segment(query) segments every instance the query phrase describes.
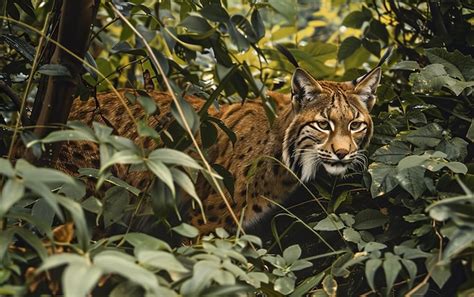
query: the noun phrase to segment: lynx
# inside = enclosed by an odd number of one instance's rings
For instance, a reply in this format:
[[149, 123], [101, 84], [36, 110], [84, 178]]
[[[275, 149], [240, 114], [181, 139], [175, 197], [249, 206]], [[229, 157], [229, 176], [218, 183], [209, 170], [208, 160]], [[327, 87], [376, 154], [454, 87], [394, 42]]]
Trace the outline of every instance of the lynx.
[[[330, 175], [343, 175], [352, 169], [356, 169], [364, 164], [363, 151], [370, 141], [373, 131], [373, 124], [369, 113], [376, 100], [375, 92], [381, 77], [381, 69], [377, 67], [362, 77], [351, 82], [318, 81], [301, 68], [297, 68], [292, 77], [290, 94], [268, 93], [278, 103], [278, 117], [270, 124], [260, 101], [249, 101], [244, 104], [223, 104], [219, 110], [209, 109], [209, 114], [220, 119], [237, 135], [237, 140], [233, 145], [225, 133], [219, 131], [216, 143], [208, 151], [209, 162], [219, 164], [227, 169], [234, 176], [235, 192], [229, 194], [232, 209], [238, 218], [243, 217], [243, 227], [247, 228], [257, 222], [274, 207], [272, 201], [283, 202], [298, 186], [299, 182], [295, 175], [303, 182], [314, 180], [324, 171]], [[134, 126], [125, 115], [125, 110], [113, 93], [98, 94], [96, 101], [75, 102], [69, 119], [82, 121], [90, 125], [95, 121], [112, 125], [117, 134], [136, 141], [140, 139]], [[203, 204], [207, 219], [206, 223], [200, 211], [190, 209], [186, 218], [204, 234], [211, 232], [217, 227], [223, 227], [228, 230], [235, 230], [236, 225], [223, 200], [203, 178], [199, 178], [196, 187]], [[98, 147], [91, 143], [79, 142], [62, 145], [57, 167], [72, 174], [76, 174], [79, 167], [99, 167]], [[171, 98], [167, 93], [151, 92], [152, 96], [161, 112], [149, 120], [149, 124], [156, 129], [166, 129], [173, 120], [170, 111]], [[128, 172], [126, 167], [116, 167], [113, 174], [143, 190], [151, 179], [144, 174]], [[198, 110], [205, 100], [195, 97], [186, 97], [187, 101]], [[133, 113], [139, 118], [145, 113], [139, 104], [129, 105]], [[144, 148], [153, 149], [157, 146], [152, 139], [145, 139]], [[257, 166], [252, 166], [258, 158]]]

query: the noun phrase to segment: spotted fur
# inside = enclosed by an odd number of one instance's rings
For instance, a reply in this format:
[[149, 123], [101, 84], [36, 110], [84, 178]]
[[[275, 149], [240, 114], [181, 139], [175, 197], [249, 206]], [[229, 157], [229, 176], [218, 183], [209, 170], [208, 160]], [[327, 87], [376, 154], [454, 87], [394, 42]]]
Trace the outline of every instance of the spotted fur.
[[[351, 82], [317, 81], [303, 70], [297, 68], [292, 79], [292, 94], [286, 95], [270, 92], [278, 107], [278, 116], [271, 126], [260, 101], [249, 101], [244, 104], [223, 105], [218, 111], [212, 107], [209, 111], [210, 115], [218, 118], [237, 134], [237, 140], [233, 145], [228, 136], [219, 129], [217, 141], [207, 152], [209, 162], [219, 164], [232, 173], [235, 181], [234, 193], [228, 193], [232, 208], [237, 217], [243, 217], [244, 228], [253, 225], [273, 208], [271, 201], [282, 202], [297, 188], [298, 182], [285, 167], [291, 168], [303, 181], [314, 180], [322, 169], [333, 175], [342, 175], [352, 168], [357, 169], [365, 166], [364, 150], [371, 138], [373, 127], [369, 112], [375, 101], [375, 91], [380, 79], [380, 69], [376, 68], [355, 85]], [[146, 149], [153, 150], [157, 146], [151, 139], [141, 139], [125, 113], [124, 108], [112, 93], [99, 94], [96, 101], [75, 102], [69, 120], [79, 120], [89, 124], [96, 121], [111, 125], [117, 134], [142, 143]], [[235, 224], [223, 200], [201, 176], [197, 180], [196, 188], [204, 206], [207, 218], [207, 224], [198, 210], [189, 210], [186, 218], [203, 233], [208, 233], [218, 227], [224, 227], [230, 231], [235, 228]], [[76, 142], [63, 144], [56, 167], [73, 174], [81, 167], [99, 168], [98, 146], [88, 143]], [[159, 131], [166, 129], [173, 120], [169, 108], [171, 100], [168, 94], [157, 92], [150, 92], [160, 109], [160, 114], [149, 118], [149, 124]], [[145, 189], [151, 177], [143, 172], [130, 172], [127, 166], [115, 166], [113, 174], [141, 189]], [[137, 104], [130, 104], [131, 111], [140, 119], [145, 111]], [[187, 100], [198, 110], [205, 100], [188, 96]]]

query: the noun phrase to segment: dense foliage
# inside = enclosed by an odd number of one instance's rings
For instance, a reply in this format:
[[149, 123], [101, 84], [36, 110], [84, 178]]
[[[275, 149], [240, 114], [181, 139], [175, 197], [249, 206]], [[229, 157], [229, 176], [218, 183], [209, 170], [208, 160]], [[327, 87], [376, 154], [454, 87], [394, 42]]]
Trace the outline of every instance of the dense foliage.
[[[47, 52], [57, 21], [61, 1], [9, 0], [0, 2], [0, 172], [1, 178], [0, 213], [0, 295], [64, 294], [68, 296], [164, 296], [229, 296], [240, 294], [335, 296], [381, 295], [470, 296], [474, 291], [474, 188], [473, 143], [474, 37], [473, 24], [474, 6], [466, 0], [452, 1], [314, 1], [272, 0], [264, 1], [164, 0], [102, 1], [97, 12], [77, 94], [84, 101], [98, 92], [124, 87], [131, 88], [125, 99], [142, 104], [149, 116], [160, 112], [146, 92], [151, 89], [170, 90], [176, 98], [172, 111], [176, 120], [167, 131], [156, 130], [143, 119], [133, 119], [142, 138], [152, 138], [166, 147], [148, 152], [125, 138], [113, 136], [113, 128], [99, 124], [89, 127], [75, 121], [39, 140], [31, 130], [39, 105], [32, 103], [41, 91], [41, 81], [46, 77], [71, 78], [67, 65], [49, 63]], [[288, 80], [295, 67], [274, 47], [276, 43], [284, 44], [303, 67], [319, 79], [352, 80], [375, 66], [388, 46], [395, 46], [394, 54], [383, 67], [384, 73], [373, 114], [375, 134], [368, 152], [368, 171], [337, 179], [323, 177], [297, 191], [288, 203], [253, 235], [240, 233], [230, 236], [223, 228], [189, 246], [176, 247], [174, 232], [189, 239], [197, 236], [195, 228], [176, 219], [182, 191], [192, 196], [199, 208], [193, 182], [199, 171], [215, 186], [233, 191], [233, 177], [221, 167], [186, 155], [191, 151], [204, 154], [215, 141], [217, 129], [222, 129], [233, 141], [236, 135], [218, 120], [206, 114], [208, 106], [254, 99], [263, 101], [269, 121], [275, 119], [274, 104], [265, 91], [289, 92]], [[80, 168], [78, 176], [71, 177], [29, 157], [22, 158], [11, 143], [18, 135], [34, 156], [40, 156], [47, 145], [60, 141], [88, 140], [101, 145], [100, 168]], [[142, 192], [110, 174], [111, 165], [128, 164], [155, 174], [153, 186]], [[86, 197], [85, 177], [94, 177], [97, 189], [109, 184], [107, 192]], [[195, 112], [182, 97], [193, 93], [207, 101], [204, 108]], [[151, 219], [155, 233], [147, 235], [136, 221]], [[193, 137], [199, 130], [202, 146], [196, 148]]]

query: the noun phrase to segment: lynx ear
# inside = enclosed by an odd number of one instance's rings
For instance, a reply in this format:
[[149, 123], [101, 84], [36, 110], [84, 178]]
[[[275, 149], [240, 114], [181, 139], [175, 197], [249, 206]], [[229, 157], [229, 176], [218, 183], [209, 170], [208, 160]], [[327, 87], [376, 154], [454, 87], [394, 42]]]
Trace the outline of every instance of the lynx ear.
[[381, 76], [381, 68], [377, 67], [370, 72], [363, 76], [357, 79], [353, 82], [355, 86], [354, 92], [359, 95], [361, 100], [366, 106], [369, 111], [373, 108], [376, 100], [376, 90], [380, 82]]
[[292, 91], [292, 103], [296, 110], [297, 110], [307, 103], [313, 100], [322, 92], [322, 88], [320, 84], [309, 74], [305, 71], [297, 67], [292, 77], [291, 87]]

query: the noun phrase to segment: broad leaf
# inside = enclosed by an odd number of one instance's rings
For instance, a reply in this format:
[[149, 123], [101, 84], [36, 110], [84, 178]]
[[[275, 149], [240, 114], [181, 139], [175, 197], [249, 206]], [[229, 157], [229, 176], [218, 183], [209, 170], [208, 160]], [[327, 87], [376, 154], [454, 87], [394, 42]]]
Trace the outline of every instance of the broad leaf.
[[383, 226], [388, 220], [388, 217], [384, 215], [379, 211], [374, 209], [364, 209], [356, 214], [355, 219], [355, 223], [353, 227], [358, 230], [366, 230], [374, 228]]
[[367, 281], [367, 282], [372, 290], [372, 291], [376, 291], [374, 283], [374, 280], [375, 274], [377, 270], [382, 264], [382, 260], [381, 260], [377, 258], [372, 258], [374, 259], [370, 259], [366, 262], [365, 269], [365, 273]]
[[136, 256], [138, 260], [144, 265], [150, 266], [171, 272], [175, 272], [182, 273], [188, 272], [188, 270], [176, 259], [174, 255], [168, 252], [161, 251], [139, 250]]
[[25, 191], [25, 187], [24, 186], [23, 181], [16, 178], [12, 178], [7, 180], [3, 187], [0, 197], [0, 218], [4, 216], [13, 205], [22, 198]]
[[372, 178], [372, 182], [370, 190], [373, 197], [381, 196], [392, 190], [397, 186], [399, 182], [396, 178], [397, 171], [396, 167], [380, 163], [371, 163], [368, 170]]
[[383, 263], [383, 267], [385, 275], [387, 287], [387, 292], [390, 292], [397, 277], [402, 268], [400, 263], [398, 257], [388, 252], [386, 253], [385, 254], [385, 259]]
[[424, 179], [426, 169], [422, 167], [411, 167], [398, 172], [397, 176], [396, 176], [402, 188], [406, 190], [413, 198], [418, 199], [423, 193], [426, 189], [426, 185]]
[[84, 263], [75, 263], [68, 266], [65, 270], [63, 274], [62, 281], [63, 291], [66, 296], [71, 296], [84, 297], [89, 296], [91, 290], [95, 287], [101, 276], [103, 272], [100, 268]]
[[203, 169], [196, 161], [186, 154], [176, 150], [164, 148], [160, 148], [151, 152], [147, 159], [155, 161], [160, 161], [166, 164], [171, 165], [178, 165], [198, 169]]

